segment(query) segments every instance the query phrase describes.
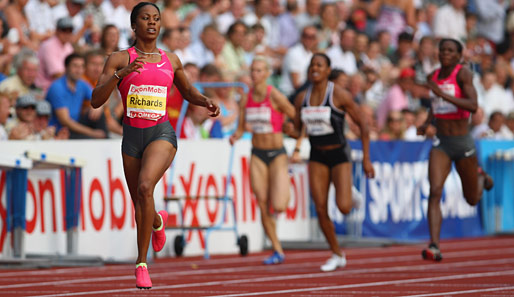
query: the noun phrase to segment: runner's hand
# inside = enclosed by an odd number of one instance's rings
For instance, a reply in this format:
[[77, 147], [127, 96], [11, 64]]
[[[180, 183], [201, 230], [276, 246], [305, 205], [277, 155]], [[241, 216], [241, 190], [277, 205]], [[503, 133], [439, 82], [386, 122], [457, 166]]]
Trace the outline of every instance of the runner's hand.
[[374, 178], [375, 176], [375, 172], [371, 162], [368, 157], [363, 160], [363, 167], [365, 174], [367, 178]]
[[141, 56], [138, 56], [133, 62], [121, 69], [116, 72], [119, 77], [122, 78], [128, 75], [133, 72], [141, 73], [140, 69], [142, 69], [146, 63], [142, 60], [146, 58], [145, 54]]
[[210, 111], [209, 116], [213, 117], [217, 117], [220, 113], [220, 109], [218, 105], [212, 99], [208, 98], [207, 98], [205, 107]]

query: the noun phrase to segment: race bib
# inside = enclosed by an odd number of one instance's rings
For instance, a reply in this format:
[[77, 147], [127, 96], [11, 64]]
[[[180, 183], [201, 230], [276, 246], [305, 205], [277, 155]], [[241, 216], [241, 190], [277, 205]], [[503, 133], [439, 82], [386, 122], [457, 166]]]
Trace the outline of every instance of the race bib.
[[166, 113], [167, 87], [163, 86], [143, 85], [137, 86], [131, 85], [128, 92], [126, 101], [127, 111], [126, 116], [130, 118], [137, 118], [149, 120], [157, 120], [163, 117]]
[[246, 121], [251, 127], [253, 133], [263, 134], [264, 133], [272, 133], [273, 129], [271, 123], [271, 109], [268, 107], [250, 107], [246, 109]]
[[[444, 100], [444, 99], [438, 96], [437, 96], [433, 98], [432, 99], [432, 103], [433, 113], [436, 114], [445, 114], [454, 113], [458, 111], [458, 108], [454, 104]], [[453, 84], [441, 84], [443, 85], [439, 85], [440, 89], [446, 94], [450, 95], [451, 96], [455, 96], [455, 85]]]
[[318, 106], [314, 107], [310, 107], [303, 107], [301, 111], [301, 117], [303, 122], [306, 126], [306, 130], [308, 135], [315, 136], [327, 135], [335, 132], [331, 124], [331, 108], [327, 106]]

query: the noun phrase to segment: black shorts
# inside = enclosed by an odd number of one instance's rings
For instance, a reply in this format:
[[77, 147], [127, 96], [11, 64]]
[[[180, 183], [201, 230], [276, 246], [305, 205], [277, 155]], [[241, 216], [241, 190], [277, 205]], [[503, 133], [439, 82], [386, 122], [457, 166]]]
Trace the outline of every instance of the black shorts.
[[261, 160], [267, 165], [269, 166], [270, 163], [278, 156], [282, 154], [286, 154], [286, 151], [284, 147], [283, 147], [279, 149], [274, 149], [268, 150], [253, 148], [252, 149], [251, 153], [257, 157]]
[[177, 149], [177, 140], [175, 132], [169, 121], [167, 121], [154, 126], [145, 128], [138, 128], [130, 126], [124, 123], [123, 124], [122, 152], [134, 158], [141, 158], [146, 147], [152, 142], [156, 140], [165, 140], [171, 143]]
[[437, 149], [442, 151], [449, 156], [449, 158], [453, 161], [468, 157], [475, 156], [477, 153], [475, 144], [474, 140], [470, 134], [459, 136], [448, 136], [438, 135], [434, 138], [433, 143], [433, 149]]
[[347, 143], [334, 149], [324, 150], [316, 149], [315, 147], [311, 146], [309, 161], [321, 163], [331, 168], [341, 163], [350, 162], [351, 160], [351, 146]]

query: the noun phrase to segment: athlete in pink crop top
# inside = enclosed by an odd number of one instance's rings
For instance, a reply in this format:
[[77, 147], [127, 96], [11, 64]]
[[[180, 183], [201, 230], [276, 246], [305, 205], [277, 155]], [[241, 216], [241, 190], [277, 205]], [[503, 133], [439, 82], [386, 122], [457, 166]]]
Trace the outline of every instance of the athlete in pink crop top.
[[122, 155], [125, 176], [134, 207], [137, 232], [138, 256], [136, 262], [136, 288], [147, 289], [152, 287], [146, 263], [150, 238], [154, 251], [161, 251], [166, 241], [164, 229], [168, 215], [167, 211], [163, 210], [158, 213], [155, 211], [153, 193], [156, 185], [173, 161], [177, 148], [175, 132], [168, 120], [166, 104], [173, 82], [184, 98], [193, 104], [206, 107], [212, 116], [219, 116], [219, 106], [194, 88], [187, 79], [180, 61], [176, 55], [156, 48], [156, 43], [161, 24], [160, 11], [153, 2], [141, 2], [134, 6], [130, 18], [132, 28], [135, 33], [136, 40], [133, 47], [127, 50], [112, 53], [107, 60], [102, 74], [96, 87], [93, 91], [91, 103], [94, 108], [98, 108], [105, 103], [118, 83], [125, 109], [123, 130]]
[[[118, 88], [123, 99], [124, 115], [123, 122], [130, 126], [138, 128], [145, 128], [159, 124], [168, 120], [166, 104], [170, 96], [174, 77], [173, 67], [166, 53], [161, 49], [159, 49], [161, 60], [154, 63], [146, 63], [141, 73], [135, 72], [131, 72], [120, 81]], [[129, 63], [135, 60], [139, 55], [136, 48], [132, 47], [127, 50], [129, 54]]]
[[[440, 97], [435, 97], [437, 98], [432, 98], [432, 108], [434, 117], [442, 119], [465, 119], [469, 118], [470, 111], [459, 107], [452, 103], [445, 100]], [[462, 68], [462, 64], [457, 64], [449, 76], [441, 79], [439, 75], [441, 70], [442, 69], [438, 69], [433, 73], [432, 79], [439, 87], [444, 93], [457, 98], [465, 99], [463, 96], [462, 91], [457, 81], [457, 75]]]
[[248, 100], [246, 104], [246, 122], [251, 126], [252, 132], [257, 134], [266, 133], [282, 133], [282, 126], [284, 121], [284, 117], [282, 113], [273, 108], [270, 98], [271, 92], [273, 87], [271, 85], [266, 87], [266, 93], [265, 98], [260, 102], [253, 101], [253, 89], [251, 89], [248, 95]]
[[261, 221], [266, 234], [270, 240], [274, 251], [270, 257], [264, 260], [263, 264], [278, 264], [283, 262], [285, 258], [283, 250], [276, 233], [276, 225], [275, 218], [270, 212], [271, 206], [275, 213], [284, 211], [287, 207], [290, 195], [287, 154], [283, 145], [282, 125], [284, 118], [284, 114], [291, 118], [295, 116], [294, 107], [283, 94], [273, 87], [267, 85], [267, 80], [271, 72], [267, 57], [257, 56], [253, 61], [251, 68], [252, 88], [247, 97], [243, 97], [240, 102], [240, 115], [236, 132], [230, 138], [231, 145], [241, 137], [244, 131], [244, 127], [249, 123], [252, 131], [252, 154], [250, 162], [250, 177], [252, 189], [256, 197], [261, 213]]
[[418, 130], [418, 134], [425, 134], [426, 129], [435, 116], [437, 136], [433, 141], [433, 146], [429, 156], [428, 172], [430, 185], [430, 194], [428, 202], [428, 220], [430, 236], [430, 242], [427, 248], [421, 252], [424, 259], [439, 261], [443, 259], [439, 248], [440, 234], [442, 219], [440, 204], [445, 181], [450, 172], [453, 162], [461, 179], [464, 197], [470, 205], [476, 205], [480, 200], [484, 188], [491, 189], [494, 181], [478, 166], [475, 143], [469, 132], [469, 112], [475, 112], [478, 106], [476, 92], [472, 81], [473, 75], [470, 70], [460, 64], [463, 47], [459, 41], [452, 39], [442, 39], [439, 44], [439, 59], [442, 67], [427, 78], [428, 89], [436, 96], [432, 98], [432, 109], [426, 122]]

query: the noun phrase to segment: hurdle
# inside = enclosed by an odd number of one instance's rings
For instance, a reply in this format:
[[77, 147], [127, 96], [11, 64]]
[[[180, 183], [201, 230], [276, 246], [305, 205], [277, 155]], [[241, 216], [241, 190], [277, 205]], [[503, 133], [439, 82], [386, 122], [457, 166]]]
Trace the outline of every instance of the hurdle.
[[66, 227], [65, 225], [67, 239], [66, 250], [68, 255], [77, 255], [78, 251], [78, 224], [79, 220], [82, 195], [82, 168], [86, 164], [85, 160], [69, 156], [29, 150], [25, 152], [25, 157], [32, 161], [33, 164], [32, 169], [56, 169], [64, 171], [65, 179], [65, 195], [66, 207], [65, 211], [66, 215]]
[[27, 180], [28, 170], [32, 168], [33, 164], [31, 160], [23, 156], [17, 156], [4, 154], [0, 154], [0, 170], [4, 170], [6, 173], [6, 229], [11, 239], [12, 255], [8, 255], [14, 258], [21, 259], [25, 259], [24, 244], [24, 239], [26, 224], [25, 216], [26, 206]]

